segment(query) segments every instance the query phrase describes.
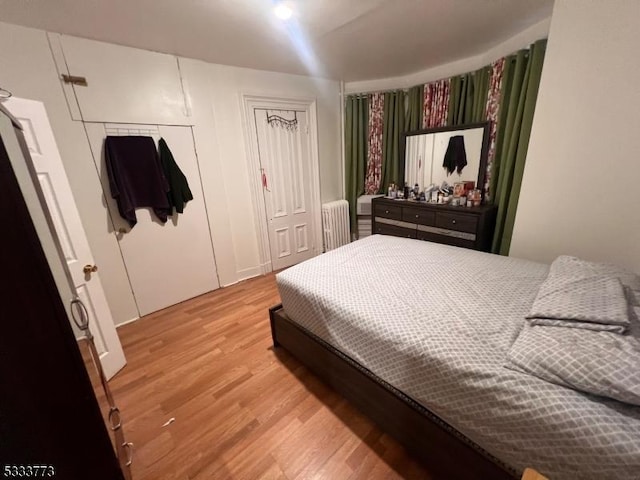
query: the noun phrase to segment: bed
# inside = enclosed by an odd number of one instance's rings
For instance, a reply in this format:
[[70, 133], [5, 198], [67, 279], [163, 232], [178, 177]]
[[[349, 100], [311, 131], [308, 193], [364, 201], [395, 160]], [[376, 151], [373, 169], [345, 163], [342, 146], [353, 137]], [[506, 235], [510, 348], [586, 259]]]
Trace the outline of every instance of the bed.
[[520, 333], [537, 292], [550, 270], [547, 265], [422, 241], [377, 235], [344, 246], [281, 272], [276, 277], [282, 304], [270, 310], [274, 345], [287, 349], [425, 462], [439, 478], [519, 478], [525, 467], [533, 467], [552, 479], [577, 478], [638, 478], [640, 467], [640, 407], [579, 392], [504, 367], [506, 354]]

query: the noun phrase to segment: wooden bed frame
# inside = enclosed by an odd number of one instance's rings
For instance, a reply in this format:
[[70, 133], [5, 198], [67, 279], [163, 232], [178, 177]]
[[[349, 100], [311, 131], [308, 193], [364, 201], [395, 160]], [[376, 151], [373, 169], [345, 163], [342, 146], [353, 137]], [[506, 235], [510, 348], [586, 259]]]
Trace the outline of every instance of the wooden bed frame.
[[514, 470], [488, 453], [431, 412], [386, 382], [352, 359], [288, 318], [281, 304], [269, 309], [272, 335], [274, 347], [283, 347], [292, 354], [326, 383], [342, 395], [389, 434], [397, 440], [414, 456], [425, 464], [434, 478], [476, 480], [510, 480], [521, 477]]

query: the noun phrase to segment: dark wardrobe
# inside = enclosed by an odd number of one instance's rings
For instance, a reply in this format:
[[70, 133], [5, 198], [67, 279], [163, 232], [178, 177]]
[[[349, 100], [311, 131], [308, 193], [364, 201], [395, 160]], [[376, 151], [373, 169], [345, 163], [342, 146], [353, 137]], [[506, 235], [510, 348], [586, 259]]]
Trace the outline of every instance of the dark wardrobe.
[[47, 467], [45, 477], [62, 479], [125, 480], [120, 467], [60, 294], [60, 269], [52, 266], [55, 261], [55, 236], [47, 227], [46, 213], [42, 208], [26, 161], [28, 153], [19, 127], [0, 106], [0, 216], [2, 223], [0, 262], [2, 279], [0, 290], [0, 468], [3, 474], [19, 473], [28, 467], [40, 466]]

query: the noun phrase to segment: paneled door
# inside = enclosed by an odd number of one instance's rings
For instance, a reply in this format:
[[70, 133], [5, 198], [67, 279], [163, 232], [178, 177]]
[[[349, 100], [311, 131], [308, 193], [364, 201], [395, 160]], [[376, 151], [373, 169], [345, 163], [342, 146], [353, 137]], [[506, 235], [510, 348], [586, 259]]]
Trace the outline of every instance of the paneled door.
[[[169, 126], [126, 124], [85, 123], [96, 165], [99, 171], [114, 234], [118, 241], [140, 316], [145, 315], [213, 290], [219, 287], [213, 249], [200, 179], [198, 164], [191, 128], [182, 126]], [[186, 204], [183, 214], [175, 214], [163, 225], [151, 210], [146, 208], [136, 210], [138, 222], [133, 228], [119, 215], [117, 205], [111, 194], [105, 166], [104, 142], [107, 135], [138, 135], [151, 136], [157, 142], [161, 137], [165, 139], [177, 163], [186, 177], [194, 199]]]
[[105, 374], [109, 379], [126, 364], [125, 358], [101, 283], [99, 268], [95, 263], [80, 218], [44, 106], [40, 101], [11, 98], [4, 105], [21, 123], [25, 138], [36, 173], [69, 270], [78, 295], [88, 310], [91, 328]]
[[272, 268], [276, 270], [288, 267], [315, 256], [314, 242], [315, 238], [311, 189], [311, 167], [307, 111], [292, 110], [271, 110], [255, 108], [254, 113], [258, 152], [262, 172], [263, 190], [267, 219]]

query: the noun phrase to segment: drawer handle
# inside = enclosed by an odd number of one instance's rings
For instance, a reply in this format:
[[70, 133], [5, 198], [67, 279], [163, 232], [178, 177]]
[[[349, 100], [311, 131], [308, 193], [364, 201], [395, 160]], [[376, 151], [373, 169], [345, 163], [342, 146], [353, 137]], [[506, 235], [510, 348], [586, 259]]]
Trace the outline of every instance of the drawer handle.
[[389, 214], [389, 210], [385, 210], [385, 214]]
[[131, 466], [133, 458], [133, 443], [129, 442], [124, 442], [123, 444], [122, 442], [122, 446], [127, 452], [127, 460], [125, 464], [127, 467]]
[[122, 424], [121, 421], [120, 412], [118, 408], [116, 407], [111, 407], [109, 411], [108, 418], [111, 425], [111, 430], [115, 431], [121, 428]]
[[417, 214], [416, 213], [415, 218], [419, 218], [419, 214]]
[[454, 218], [452, 221], [452, 224], [456, 224], [456, 220]]

